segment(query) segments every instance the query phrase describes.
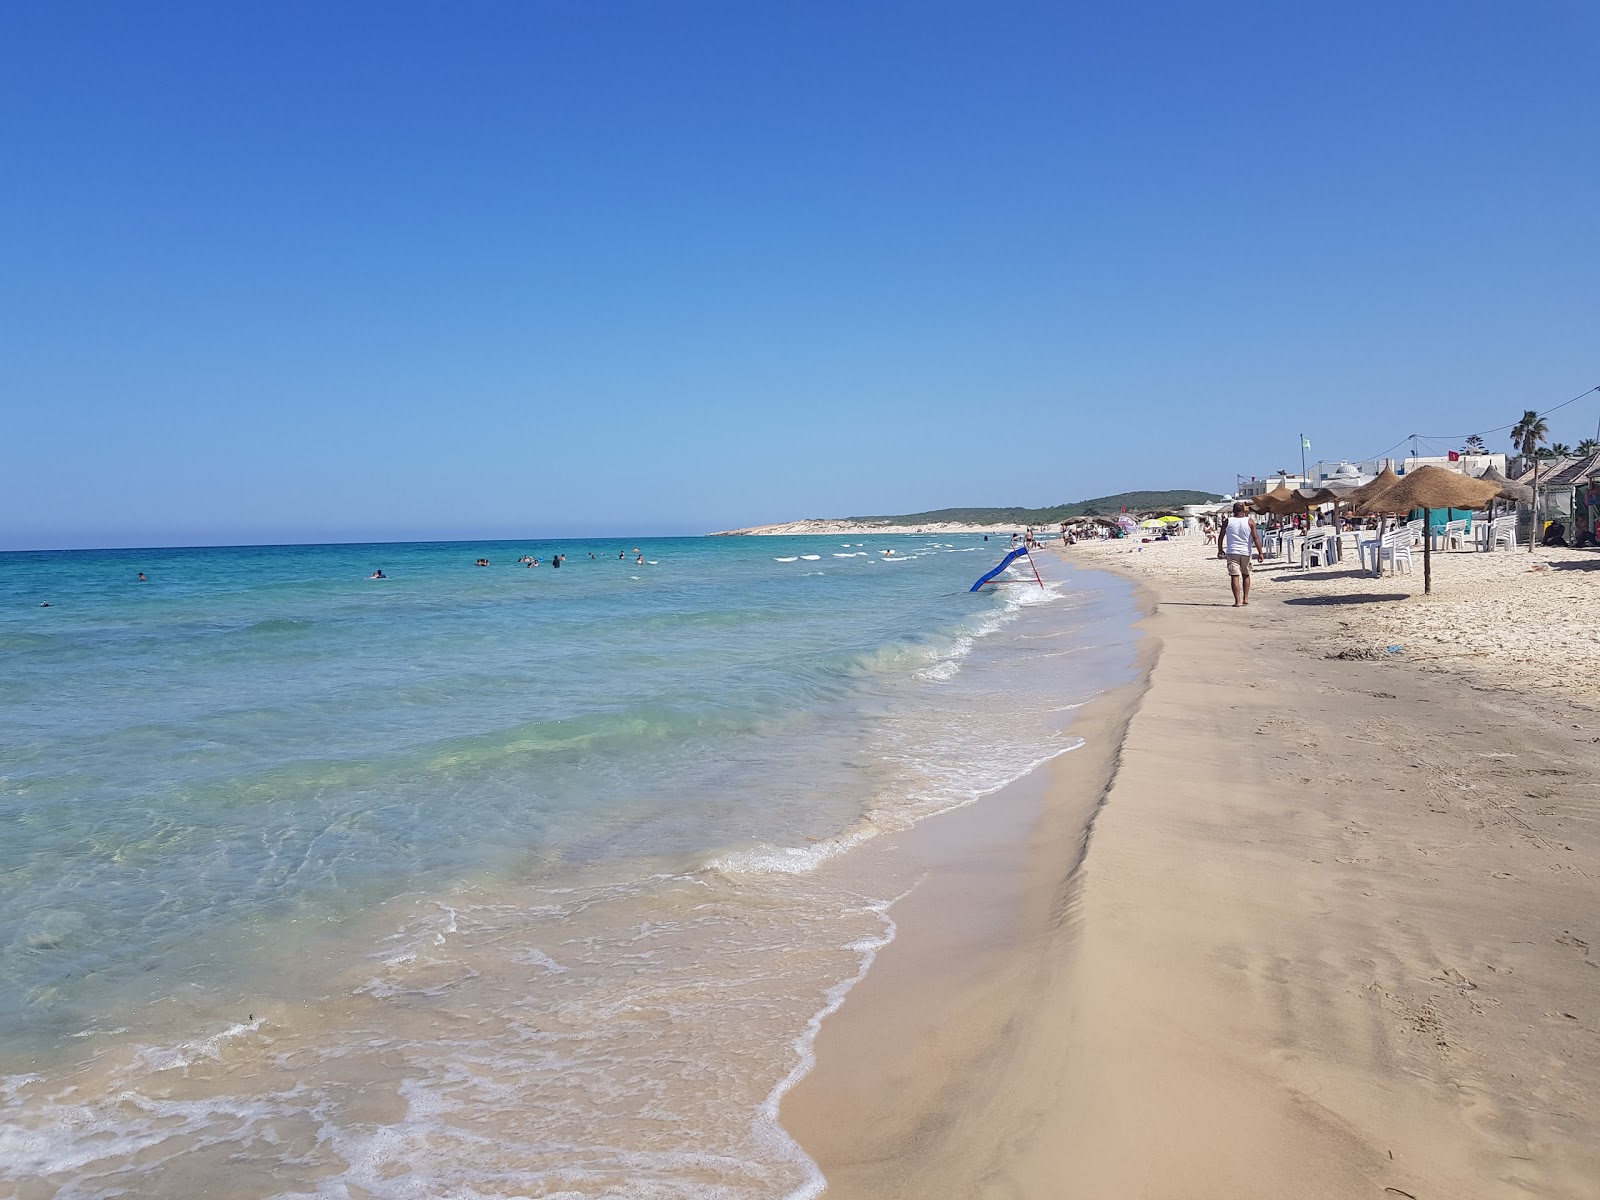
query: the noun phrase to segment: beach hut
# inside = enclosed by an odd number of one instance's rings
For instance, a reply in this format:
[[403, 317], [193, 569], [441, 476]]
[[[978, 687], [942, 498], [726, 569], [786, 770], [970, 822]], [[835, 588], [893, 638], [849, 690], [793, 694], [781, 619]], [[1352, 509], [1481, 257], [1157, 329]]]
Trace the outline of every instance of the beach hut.
[[[1554, 519], [1565, 518], [1569, 543], [1574, 545], [1595, 537], [1600, 531], [1600, 488], [1596, 488], [1596, 479], [1600, 474], [1600, 452], [1573, 459], [1552, 473], [1541, 485], [1546, 515]], [[1536, 530], [1542, 535], [1542, 527]]]
[[[1498, 485], [1434, 466], [1423, 466], [1407, 474], [1385, 490], [1363, 501], [1362, 505], [1367, 511], [1404, 515], [1420, 508], [1424, 514], [1424, 530], [1428, 526], [1432, 509], [1478, 509], [1498, 494]], [[1431, 537], [1425, 534], [1423, 541], [1425, 594], [1431, 593]]]

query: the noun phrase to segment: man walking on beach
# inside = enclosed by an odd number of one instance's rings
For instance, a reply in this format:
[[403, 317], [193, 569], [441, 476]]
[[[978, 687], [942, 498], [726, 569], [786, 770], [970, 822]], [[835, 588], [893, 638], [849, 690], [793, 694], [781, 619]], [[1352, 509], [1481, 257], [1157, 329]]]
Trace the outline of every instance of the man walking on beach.
[[1264, 562], [1264, 553], [1261, 539], [1245, 503], [1235, 502], [1232, 514], [1217, 540], [1218, 558], [1226, 558], [1235, 607], [1248, 605], [1251, 581], [1251, 551], [1253, 546], [1257, 560]]

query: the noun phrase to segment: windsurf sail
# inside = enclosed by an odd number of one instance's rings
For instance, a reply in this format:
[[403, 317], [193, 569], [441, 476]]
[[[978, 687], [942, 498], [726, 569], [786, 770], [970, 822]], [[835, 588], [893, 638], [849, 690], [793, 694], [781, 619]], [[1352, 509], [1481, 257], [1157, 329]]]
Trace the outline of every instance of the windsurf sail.
[[[985, 585], [991, 582], [1017, 559], [1028, 555], [1027, 547], [1020, 547], [1009, 552], [997, 566], [974, 583], [970, 591], [975, 592]], [[1043, 587], [1042, 580], [1038, 575], [1037, 568], [1034, 567], [1035, 577]], [[1033, 567], [1031, 556], [1028, 564]]]

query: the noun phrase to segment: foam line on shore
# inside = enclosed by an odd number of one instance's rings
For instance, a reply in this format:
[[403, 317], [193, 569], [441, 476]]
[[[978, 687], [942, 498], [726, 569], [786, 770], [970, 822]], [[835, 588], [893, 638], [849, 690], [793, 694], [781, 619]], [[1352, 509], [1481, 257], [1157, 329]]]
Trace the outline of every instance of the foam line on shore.
[[783, 1098], [815, 1068], [815, 1042], [824, 1021], [841, 1008], [850, 991], [866, 977], [879, 953], [894, 941], [899, 928], [889, 914], [892, 907], [916, 889], [910, 889], [887, 901], [871, 901], [866, 907], [882, 921], [883, 931], [879, 937], [860, 940], [847, 947], [860, 953], [858, 969], [854, 975], [830, 986], [824, 993], [825, 1003], [809, 1020], [794, 1044], [797, 1061], [788, 1073], [776, 1084], [760, 1107], [752, 1125], [752, 1136], [756, 1142], [799, 1166], [806, 1175], [805, 1181], [786, 1195], [785, 1200], [814, 1200], [827, 1189], [827, 1181], [818, 1165], [782, 1126], [779, 1117]]

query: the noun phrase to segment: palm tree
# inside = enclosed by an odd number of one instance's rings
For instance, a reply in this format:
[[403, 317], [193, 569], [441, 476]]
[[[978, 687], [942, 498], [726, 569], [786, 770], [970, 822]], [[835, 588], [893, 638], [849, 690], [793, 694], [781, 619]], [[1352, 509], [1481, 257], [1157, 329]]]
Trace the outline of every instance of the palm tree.
[[1587, 456], [1600, 452], [1600, 439], [1592, 438], [1588, 438], [1579, 442], [1576, 448], [1576, 454], [1580, 456]]
[[1546, 448], [1541, 456], [1549, 458], [1565, 458], [1572, 457], [1572, 449], [1566, 443], [1555, 443]]
[[1511, 440], [1525, 458], [1534, 458], [1540, 446], [1545, 443], [1548, 435], [1548, 425], [1534, 410], [1526, 410], [1517, 424], [1511, 429], [1510, 436]]
[[1475, 454], [1483, 454], [1486, 450], [1486, 445], [1481, 435], [1474, 434], [1467, 437], [1465, 441], [1464, 449], [1466, 453]]

